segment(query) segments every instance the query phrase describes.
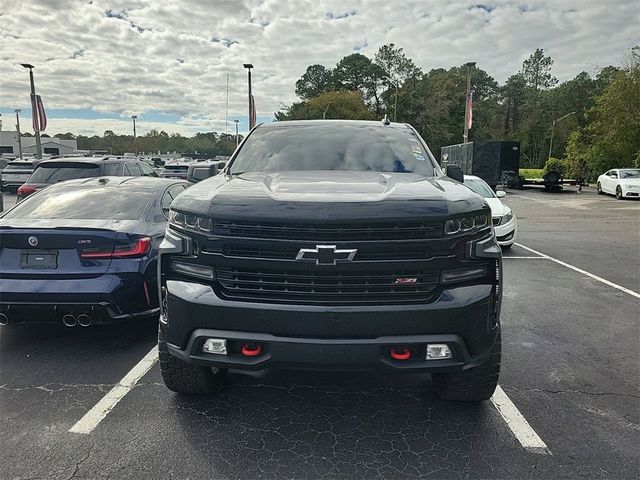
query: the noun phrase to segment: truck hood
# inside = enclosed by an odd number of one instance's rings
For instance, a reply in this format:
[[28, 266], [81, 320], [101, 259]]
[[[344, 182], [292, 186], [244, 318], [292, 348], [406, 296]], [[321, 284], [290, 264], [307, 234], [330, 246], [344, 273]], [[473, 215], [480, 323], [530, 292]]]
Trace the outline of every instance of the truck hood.
[[429, 178], [417, 174], [341, 171], [291, 171], [274, 173], [249, 173], [231, 177], [223, 175], [210, 178], [191, 187], [177, 198], [171, 207], [177, 210], [208, 216], [232, 218], [264, 218], [265, 214], [269, 219], [327, 220], [356, 218], [361, 219], [440, 217], [488, 208], [485, 201], [464, 186], [444, 176]]

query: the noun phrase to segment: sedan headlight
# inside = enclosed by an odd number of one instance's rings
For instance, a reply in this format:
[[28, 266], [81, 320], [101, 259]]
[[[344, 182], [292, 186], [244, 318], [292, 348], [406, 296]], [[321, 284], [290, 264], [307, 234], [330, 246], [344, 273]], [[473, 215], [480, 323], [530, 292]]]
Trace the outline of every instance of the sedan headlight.
[[202, 234], [212, 233], [213, 229], [213, 222], [211, 218], [199, 216], [191, 214], [179, 212], [172, 210], [170, 213], [169, 224], [178, 228]]
[[640, 185], [632, 184], [627, 184], [626, 187], [632, 189], [640, 188]]
[[445, 220], [445, 235], [451, 235], [463, 233], [473, 233], [491, 227], [491, 217], [490, 213], [478, 212]]
[[513, 212], [510, 210], [507, 214], [501, 217], [501, 221], [500, 224], [502, 225], [507, 223], [513, 219]]

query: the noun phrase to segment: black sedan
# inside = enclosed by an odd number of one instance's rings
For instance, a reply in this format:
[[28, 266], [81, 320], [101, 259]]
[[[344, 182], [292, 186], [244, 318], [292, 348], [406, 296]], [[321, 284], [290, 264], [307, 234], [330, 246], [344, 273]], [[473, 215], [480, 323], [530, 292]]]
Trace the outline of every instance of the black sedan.
[[191, 184], [183, 181], [146, 177], [103, 177], [75, 180], [59, 183], [32, 195], [0, 217], [0, 324], [15, 323], [61, 322], [68, 327], [107, 323], [157, 315], [159, 311], [156, 276], [158, 247], [163, 238], [170, 204], [174, 198]]

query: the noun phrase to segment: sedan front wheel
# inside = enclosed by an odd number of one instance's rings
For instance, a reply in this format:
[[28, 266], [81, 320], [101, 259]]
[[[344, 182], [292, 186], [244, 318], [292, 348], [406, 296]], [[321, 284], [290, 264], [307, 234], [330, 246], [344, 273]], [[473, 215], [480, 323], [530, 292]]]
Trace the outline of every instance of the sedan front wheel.
[[623, 199], [622, 190], [620, 186], [619, 185], [616, 189], [616, 197], [618, 200], [622, 200]]

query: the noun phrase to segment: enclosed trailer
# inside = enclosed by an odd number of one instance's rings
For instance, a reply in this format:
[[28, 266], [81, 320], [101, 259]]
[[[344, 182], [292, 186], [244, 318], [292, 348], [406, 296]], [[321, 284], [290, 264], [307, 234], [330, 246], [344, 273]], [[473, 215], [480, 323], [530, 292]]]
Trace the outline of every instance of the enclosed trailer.
[[483, 179], [494, 189], [504, 180], [508, 181], [517, 177], [519, 173], [520, 151], [520, 142], [514, 141], [488, 141], [484, 142], [472, 142], [442, 147], [441, 152], [441, 164], [444, 168], [448, 164], [454, 164], [460, 166], [464, 174], [477, 176]]

